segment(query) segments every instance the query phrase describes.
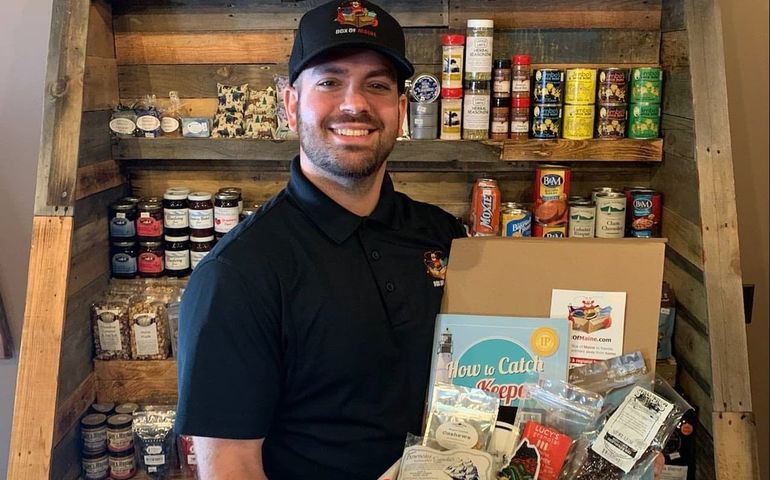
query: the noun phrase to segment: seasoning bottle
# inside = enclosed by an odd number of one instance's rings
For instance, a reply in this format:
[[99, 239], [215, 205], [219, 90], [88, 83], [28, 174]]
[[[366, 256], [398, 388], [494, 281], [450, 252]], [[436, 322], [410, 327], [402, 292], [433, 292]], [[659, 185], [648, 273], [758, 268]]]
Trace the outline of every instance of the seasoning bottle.
[[509, 126], [510, 104], [511, 98], [494, 97], [496, 98], [492, 98], [490, 138], [494, 140], [503, 140], [508, 138]]
[[181, 126], [181, 106], [177, 91], [169, 91], [169, 106], [161, 112], [161, 117], [160, 124], [162, 135], [170, 137], [182, 137]]
[[162, 239], [164, 218], [162, 200], [158, 197], [150, 197], [143, 200], [138, 203], [138, 214], [136, 224], [137, 237], [141, 241], [159, 241]]
[[484, 140], [489, 138], [490, 98], [490, 90], [489, 81], [474, 81], [465, 81], [465, 87], [463, 107], [462, 122], [463, 127], [462, 132], [463, 139], [472, 140]]
[[462, 98], [463, 92], [462, 88], [454, 88], [452, 89], [442, 89], [441, 110], [441, 124], [440, 139], [445, 140], [461, 140]]
[[238, 224], [239, 220], [238, 195], [234, 193], [220, 191], [215, 195], [214, 206], [214, 216], [215, 222], [214, 229], [218, 240], [220, 238]]
[[153, 278], [162, 276], [164, 271], [164, 255], [163, 242], [159, 241], [153, 241], [139, 242], [138, 261], [138, 272], [140, 277], [147, 278]]
[[167, 189], [163, 196], [164, 234], [174, 236], [187, 235], [189, 227], [189, 205], [188, 196], [190, 192], [189, 189], [182, 187], [172, 187]]
[[491, 80], [493, 44], [493, 28], [494, 24], [493, 20], [481, 19], [470, 19], [467, 21], [464, 80], [480, 80], [487, 81]]
[[510, 126], [510, 138], [516, 140], [525, 140], [529, 138], [529, 111], [530, 101], [528, 97], [515, 97], [511, 99]]
[[464, 35], [458, 34], [447, 34], [441, 36], [442, 52], [442, 66], [441, 89], [462, 89], [463, 73], [464, 47], [465, 39]]
[[512, 73], [511, 60], [507, 59], [496, 59], [493, 64], [493, 73], [492, 96], [494, 98], [498, 98], [502, 97], [506, 98], [510, 97], [511, 91], [511, 75]]
[[215, 238], [213, 234], [206, 237], [190, 237], [190, 259], [191, 267], [194, 271], [198, 264], [212, 249], [215, 243]]
[[206, 237], [214, 234], [214, 208], [211, 193], [205, 192], [193, 192], [188, 195], [189, 207], [189, 225], [191, 237]]
[[511, 96], [514, 98], [529, 98], [530, 92], [530, 82], [531, 60], [530, 56], [525, 54], [521, 54], [512, 56], [511, 85]]
[[185, 235], [181, 236], [173, 236], [165, 235], [165, 242], [164, 256], [165, 274], [168, 276], [180, 277], [190, 274], [190, 247], [189, 236]]

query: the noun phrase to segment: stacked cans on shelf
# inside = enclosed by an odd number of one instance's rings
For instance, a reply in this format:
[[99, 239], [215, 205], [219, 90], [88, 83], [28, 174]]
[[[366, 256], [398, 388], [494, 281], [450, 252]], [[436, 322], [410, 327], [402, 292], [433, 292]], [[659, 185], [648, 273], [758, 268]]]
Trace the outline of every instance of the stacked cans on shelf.
[[532, 83], [532, 116], [530, 124], [532, 138], [543, 139], [555, 139], [560, 137], [563, 111], [562, 107], [564, 76], [564, 70], [549, 68], [534, 69]]
[[100, 480], [107, 479], [122, 480], [132, 478], [136, 473], [136, 465], [132, 426], [133, 420], [132, 414], [137, 409], [137, 405], [132, 403], [122, 404], [116, 407], [114, 403], [95, 403], [81, 420], [81, 463], [84, 480]]
[[595, 69], [587, 68], [567, 68], [565, 78], [563, 122], [562, 135], [564, 139], [580, 140], [591, 139], [593, 135], [596, 83], [597, 73]]
[[627, 111], [627, 91], [628, 87], [627, 76], [627, 70], [615, 67], [598, 69], [597, 105], [595, 136], [599, 139], [623, 139], [626, 135]]
[[409, 114], [411, 138], [417, 140], [427, 140], [436, 139], [438, 134], [438, 129], [439, 97], [442, 90], [438, 79], [432, 74], [424, 73], [419, 75], [412, 81], [410, 91]]
[[662, 82], [663, 76], [662, 69], [658, 67], [645, 67], [631, 69], [631, 85], [628, 134], [629, 138], [643, 139], [659, 137], [660, 129]]

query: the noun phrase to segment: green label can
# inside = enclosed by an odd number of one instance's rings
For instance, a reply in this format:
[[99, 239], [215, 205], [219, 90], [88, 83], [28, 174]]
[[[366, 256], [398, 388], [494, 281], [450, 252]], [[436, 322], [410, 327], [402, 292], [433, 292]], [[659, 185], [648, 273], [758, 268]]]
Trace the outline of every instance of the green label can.
[[643, 68], [633, 68], [631, 75], [631, 86], [630, 103], [636, 103], [642, 102], [661, 103], [663, 73], [661, 68], [655, 67], [647, 67]]
[[661, 109], [660, 104], [650, 103], [637, 103], [635, 104], [630, 104], [629, 110], [628, 133], [629, 138], [639, 139], [658, 138], [659, 136]]
[[593, 134], [594, 116], [594, 105], [575, 105], [565, 104], [563, 108], [563, 123], [562, 128], [563, 134], [563, 138], [575, 140], [583, 140], [592, 138]]

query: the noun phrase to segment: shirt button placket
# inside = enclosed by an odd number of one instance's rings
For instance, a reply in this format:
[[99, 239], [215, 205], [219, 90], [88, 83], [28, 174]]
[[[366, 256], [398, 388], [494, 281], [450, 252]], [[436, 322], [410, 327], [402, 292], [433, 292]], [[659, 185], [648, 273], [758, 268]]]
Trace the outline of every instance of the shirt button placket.
[[381, 255], [379, 251], [377, 250], [373, 250], [371, 253], [371, 258], [376, 261], [378, 261], [381, 257]]
[[385, 287], [386, 291], [391, 292], [392, 292], [395, 290], [395, 286], [393, 282], [389, 281], [387, 281], [385, 285]]

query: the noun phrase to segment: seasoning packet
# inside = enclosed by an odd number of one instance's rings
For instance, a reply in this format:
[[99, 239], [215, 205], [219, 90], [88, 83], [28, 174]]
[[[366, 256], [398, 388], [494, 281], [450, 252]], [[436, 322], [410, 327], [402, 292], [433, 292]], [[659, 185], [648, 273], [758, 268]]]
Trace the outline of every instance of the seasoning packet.
[[500, 401], [498, 395], [479, 389], [450, 384], [438, 383], [434, 387], [432, 400], [426, 424], [423, 445], [439, 450], [447, 450], [459, 448], [466, 448], [478, 450], [486, 450], [492, 435], [497, 417]]
[[433, 448], [424, 445], [426, 439], [407, 434], [406, 446], [401, 459], [398, 480], [415, 480], [438, 479], [465, 480], [494, 480], [494, 459], [489, 453], [470, 448], [457, 448], [446, 450]]
[[140, 461], [140, 466], [144, 468], [150, 478], [155, 479], [163, 479], [174, 468], [175, 446], [173, 428], [176, 412], [173, 406], [146, 406], [141, 410], [133, 413], [133, 425], [134, 441]]

